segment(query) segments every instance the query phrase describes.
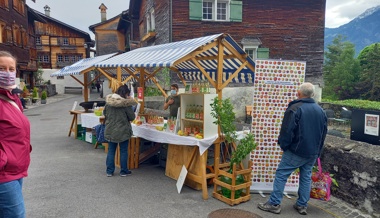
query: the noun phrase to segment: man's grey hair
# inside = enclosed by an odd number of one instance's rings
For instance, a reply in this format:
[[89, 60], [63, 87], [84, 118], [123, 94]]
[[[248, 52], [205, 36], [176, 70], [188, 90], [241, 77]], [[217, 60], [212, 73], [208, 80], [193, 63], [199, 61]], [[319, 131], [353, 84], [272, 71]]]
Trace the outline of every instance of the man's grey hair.
[[300, 87], [299, 89], [303, 96], [308, 97], [310, 98], [314, 96], [315, 89], [313, 84], [309, 83], [303, 83]]

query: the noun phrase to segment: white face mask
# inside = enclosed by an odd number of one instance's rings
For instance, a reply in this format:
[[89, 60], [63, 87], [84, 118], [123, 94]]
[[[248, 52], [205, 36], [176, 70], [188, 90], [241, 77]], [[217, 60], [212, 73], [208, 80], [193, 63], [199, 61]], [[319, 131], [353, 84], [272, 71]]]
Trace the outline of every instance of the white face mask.
[[16, 72], [10, 72], [0, 71], [0, 87], [7, 88], [14, 86], [16, 82]]
[[171, 90], [171, 94], [174, 95], [176, 95], [176, 90]]

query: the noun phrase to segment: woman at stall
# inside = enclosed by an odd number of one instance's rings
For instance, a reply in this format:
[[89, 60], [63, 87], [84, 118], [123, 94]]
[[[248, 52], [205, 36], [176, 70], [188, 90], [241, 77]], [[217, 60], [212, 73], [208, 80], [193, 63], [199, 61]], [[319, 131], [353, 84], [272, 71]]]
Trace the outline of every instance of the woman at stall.
[[26, 116], [23, 114], [21, 102], [17, 94], [11, 91], [16, 88], [16, 58], [8, 52], [0, 51], [0, 217], [14, 217], [21, 218], [25, 217], [25, 212], [24, 201], [22, 191], [23, 178], [27, 176], [27, 172], [30, 162], [30, 153], [32, 149], [30, 143], [30, 124]]
[[130, 122], [135, 119], [135, 114], [132, 107], [138, 104], [130, 96], [130, 89], [125, 85], [121, 85], [114, 94], [106, 95], [106, 103], [105, 107], [103, 111], [105, 118], [105, 130], [104, 135], [106, 140], [109, 142], [108, 151], [106, 162], [106, 172], [108, 177], [113, 176], [115, 168], [115, 164], [114, 159], [117, 146], [119, 143], [120, 155], [120, 176], [124, 177], [131, 174], [131, 171], [129, 171], [127, 163], [128, 157], [128, 148], [129, 140], [133, 133], [132, 128]]

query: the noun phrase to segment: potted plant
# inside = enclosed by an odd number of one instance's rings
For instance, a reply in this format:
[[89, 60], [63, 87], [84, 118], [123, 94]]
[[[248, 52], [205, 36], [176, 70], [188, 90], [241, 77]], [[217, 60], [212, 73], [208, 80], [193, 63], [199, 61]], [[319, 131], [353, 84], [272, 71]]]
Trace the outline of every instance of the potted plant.
[[33, 88], [32, 97], [32, 103], [36, 103], [38, 99], [38, 88], [36, 87]]
[[250, 162], [245, 170], [242, 161], [242, 160], [255, 149], [257, 145], [252, 134], [248, 133], [245, 137], [240, 140], [237, 140], [236, 128], [234, 124], [235, 118], [235, 114], [233, 111], [233, 107], [229, 99], [220, 100], [216, 97], [211, 105], [212, 109], [211, 115], [217, 120], [213, 123], [219, 124], [219, 135], [223, 142], [227, 147], [226, 152], [231, 148], [231, 155], [229, 163], [220, 164], [221, 168], [226, 167], [226, 170], [216, 170], [219, 172], [214, 179], [214, 189], [213, 196], [218, 199], [228, 204], [233, 205], [250, 200], [251, 172], [252, 163]]
[[46, 104], [47, 100], [46, 101], [47, 97], [47, 93], [46, 90], [43, 90], [41, 93], [41, 104]]

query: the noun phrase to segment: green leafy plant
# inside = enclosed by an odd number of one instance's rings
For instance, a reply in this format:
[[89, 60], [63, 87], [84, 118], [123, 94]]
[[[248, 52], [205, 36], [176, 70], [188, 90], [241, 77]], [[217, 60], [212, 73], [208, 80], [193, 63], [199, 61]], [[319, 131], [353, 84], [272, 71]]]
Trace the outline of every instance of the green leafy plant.
[[347, 107], [352, 108], [362, 109], [375, 110], [380, 110], [380, 102], [376, 101], [363, 100], [357, 99], [351, 99], [336, 101], [328, 99], [322, 99], [322, 102], [324, 102]]
[[46, 90], [43, 90], [41, 93], [41, 100], [46, 100], [47, 98], [47, 94]]
[[[233, 111], [233, 106], [229, 99], [220, 100], [216, 97], [210, 105], [212, 109], [211, 115], [216, 119], [215, 124], [219, 125], [220, 129], [220, 135], [224, 135], [225, 145], [233, 145], [237, 141], [236, 128], [234, 124], [235, 118], [235, 114]], [[231, 152], [230, 167], [228, 171], [230, 173], [232, 173], [233, 166], [235, 163], [238, 167], [243, 159], [253, 150], [257, 147], [253, 134], [249, 133], [244, 138], [240, 140], [236, 150]], [[221, 191], [223, 196], [227, 198], [231, 198], [231, 190], [222, 186]], [[240, 174], [236, 176], [235, 185], [243, 184], [245, 181], [244, 177]], [[224, 176], [220, 176], [219, 180], [223, 182], [228, 184], [232, 184], [232, 179], [228, 177]], [[235, 199], [240, 198], [243, 189], [235, 190]]]
[[32, 96], [34, 99], [38, 98], [38, 88], [36, 87], [33, 88]]

